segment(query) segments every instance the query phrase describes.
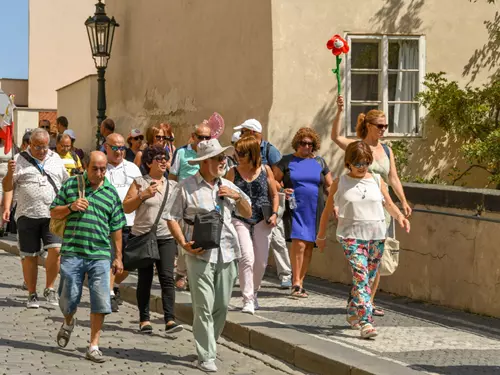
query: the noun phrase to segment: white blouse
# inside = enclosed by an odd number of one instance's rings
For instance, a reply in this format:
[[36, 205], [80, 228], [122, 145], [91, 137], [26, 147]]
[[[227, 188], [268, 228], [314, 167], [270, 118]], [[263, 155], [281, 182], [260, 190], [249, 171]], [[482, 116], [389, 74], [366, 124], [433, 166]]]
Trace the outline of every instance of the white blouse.
[[379, 185], [383, 182], [378, 174], [372, 174], [373, 177], [360, 179], [354, 178], [347, 175], [342, 175], [339, 180], [338, 189], [334, 197], [335, 205], [339, 210], [339, 222], [337, 228], [337, 236], [341, 238], [346, 238], [362, 240], [381, 240], [386, 238], [386, 228], [383, 204], [384, 199]]

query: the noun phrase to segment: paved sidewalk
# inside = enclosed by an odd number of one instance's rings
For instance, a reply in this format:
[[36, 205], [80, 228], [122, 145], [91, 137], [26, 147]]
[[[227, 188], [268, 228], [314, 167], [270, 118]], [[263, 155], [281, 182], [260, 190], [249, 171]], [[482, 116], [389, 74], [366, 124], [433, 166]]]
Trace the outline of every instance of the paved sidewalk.
[[[310, 295], [307, 299], [296, 300], [289, 298], [289, 292], [277, 289], [278, 279], [268, 278], [258, 296], [260, 308], [256, 315], [270, 322], [286, 325], [323, 340], [333, 342], [362, 353], [371, 355], [396, 362], [417, 370], [433, 374], [467, 375], [478, 374], [500, 374], [500, 320], [421, 303], [404, 298], [391, 296], [384, 293], [377, 294], [377, 304], [385, 309], [386, 317], [374, 317], [380, 335], [374, 340], [363, 340], [359, 338], [359, 332], [349, 328], [345, 320], [345, 311], [349, 288], [344, 285], [331, 283], [318, 279], [310, 278], [305, 286]], [[236, 289], [230, 304], [235, 308], [241, 308], [242, 304], [240, 291]]]
[[[56, 344], [56, 336], [62, 322], [62, 317], [59, 309], [45, 304], [42, 294], [45, 283], [44, 270], [39, 268], [38, 292], [42, 300], [40, 309], [30, 311], [25, 307], [27, 292], [21, 290], [22, 276], [19, 258], [0, 250], [0, 261], [2, 268], [0, 275], [0, 313], [2, 317], [0, 325], [0, 374], [64, 374], [73, 373], [98, 375], [99, 374], [204, 374], [191, 365], [196, 358], [194, 344], [190, 327], [173, 339], [164, 337], [162, 318], [157, 314], [152, 314], [155, 332], [153, 336], [145, 336], [137, 333], [138, 315], [136, 307], [126, 303], [120, 307], [120, 312], [107, 317], [101, 338], [101, 349], [109, 361], [104, 364], [94, 364], [84, 358], [90, 330], [89, 325], [89, 309], [88, 290], [84, 289], [81, 305], [77, 313], [78, 324], [66, 349], [59, 349]], [[265, 355], [221, 339], [217, 363], [220, 374], [259, 374], [266, 375], [303, 374], [290, 366]]]

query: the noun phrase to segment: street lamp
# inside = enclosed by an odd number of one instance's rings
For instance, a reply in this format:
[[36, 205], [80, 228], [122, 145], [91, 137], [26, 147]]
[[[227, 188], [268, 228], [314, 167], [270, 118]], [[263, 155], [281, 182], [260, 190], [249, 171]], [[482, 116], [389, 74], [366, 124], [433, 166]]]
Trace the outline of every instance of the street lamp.
[[85, 22], [92, 54], [98, 74], [98, 91], [97, 108], [98, 112], [97, 117], [98, 121], [97, 132], [97, 148], [99, 148], [100, 132], [100, 124], [106, 117], [105, 72], [111, 53], [115, 28], [119, 26], [114, 17], [110, 18], [105, 14], [105, 4], [100, 0], [95, 4], [96, 8], [94, 16], [88, 18]]

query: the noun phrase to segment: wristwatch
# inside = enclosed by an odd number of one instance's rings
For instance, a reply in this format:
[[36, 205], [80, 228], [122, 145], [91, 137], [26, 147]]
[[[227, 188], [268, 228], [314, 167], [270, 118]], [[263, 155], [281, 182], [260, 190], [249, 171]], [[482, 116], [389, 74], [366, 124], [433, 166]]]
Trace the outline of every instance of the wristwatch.
[[67, 206], [70, 212], [71, 213], [78, 212], [76, 211], [71, 208], [72, 204], [72, 203], [68, 204]]
[[278, 212], [272, 212], [272, 215], [270, 216], [275, 215], [278, 217]]

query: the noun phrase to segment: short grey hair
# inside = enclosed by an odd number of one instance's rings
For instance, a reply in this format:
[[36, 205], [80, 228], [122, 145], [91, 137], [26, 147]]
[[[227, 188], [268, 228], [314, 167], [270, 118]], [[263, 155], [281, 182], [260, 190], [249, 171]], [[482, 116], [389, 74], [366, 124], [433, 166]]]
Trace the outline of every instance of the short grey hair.
[[45, 129], [41, 128], [37, 128], [33, 130], [30, 137], [30, 142], [32, 142], [35, 140], [41, 139], [43, 138], [48, 140], [46, 141], [50, 141], [50, 136], [48, 132]]

